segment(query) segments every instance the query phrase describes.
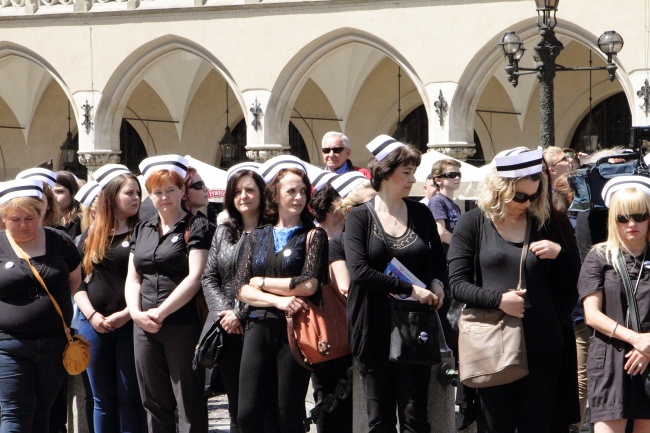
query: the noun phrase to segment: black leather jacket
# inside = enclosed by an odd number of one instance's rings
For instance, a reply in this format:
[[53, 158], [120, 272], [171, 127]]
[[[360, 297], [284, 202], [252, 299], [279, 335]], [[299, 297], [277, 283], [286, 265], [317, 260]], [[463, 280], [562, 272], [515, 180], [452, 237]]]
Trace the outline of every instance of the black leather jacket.
[[201, 281], [205, 297], [210, 313], [214, 314], [221, 311], [232, 309], [240, 321], [247, 319], [248, 305], [240, 302], [236, 297], [239, 287], [235, 287], [235, 278], [240, 252], [247, 239], [248, 234], [243, 234], [236, 243], [231, 243], [225, 226], [220, 225], [213, 237], [208, 259]]

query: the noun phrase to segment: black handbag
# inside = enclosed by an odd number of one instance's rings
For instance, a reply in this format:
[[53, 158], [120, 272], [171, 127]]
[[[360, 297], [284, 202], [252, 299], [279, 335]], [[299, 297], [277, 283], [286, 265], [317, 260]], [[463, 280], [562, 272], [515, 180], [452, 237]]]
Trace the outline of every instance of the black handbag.
[[[399, 300], [390, 297], [389, 301], [391, 306], [391, 331], [389, 357], [389, 361], [403, 364], [426, 365], [434, 365], [441, 362], [439, 334], [440, 322], [435, 308], [415, 301]], [[386, 247], [390, 252], [390, 244], [377, 216], [372, 202], [365, 202], [374, 221], [382, 235]]]
[[[619, 255], [618, 260], [622, 275], [622, 280], [626, 295], [628, 306], [628, 310], [627, 315], [630, 329], [638, 333], [643, 333], [636, 298], [632, 289], [630, 280], [625, 261], [622, 255]], [[645, 395], [650, 398], [650, 368], [647, 368], [643, 375]], [[643, 269], [643, 263], [641, 263], [639, 272], [641, 273]]]
[[192, 366], [195, 371], [202, 367], [212, 370], [218, 363], [223, 354], [224, 344], [224, 331], [220, 324], [221, 317], [210, 314], [205, 323], [198, 342], [196, 346]]

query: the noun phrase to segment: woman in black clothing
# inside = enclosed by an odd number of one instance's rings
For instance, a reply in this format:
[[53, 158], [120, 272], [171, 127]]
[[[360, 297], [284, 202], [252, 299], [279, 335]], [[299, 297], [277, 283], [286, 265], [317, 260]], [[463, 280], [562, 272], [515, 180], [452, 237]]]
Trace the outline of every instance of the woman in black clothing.
[[[609, 209], [608, 234], [606, 242], [597, 244], [586, 256], [580, 275], [578, 289], [583, 301], [586, 323], [595, 330], [590, 339], [587, 362], [588, 393], [591, 418], [596, 433], [624, 433], [629, 420], [633, 420], [633, 431], [637, 433], [650, 431], [650, 401], [644, 390], [645, 375], [650, 359], [650, 336], [647, 332], [650, 328], [650, 271], [648, 249], [650, 242], [649, 220], [650, 210], [650, 180], [640, 176], [622, 176], [611, 179], [603, 188], [603, 198]], [[637, 304], [641, 332], [634, 331], [627, 321], [628, 303], [622, 278], [629, 278], [630, 286]]]
[[[283, 433], [304, 433], [305, 400], [310, 374], [294, 359], [288, 344], [285, 315], [307, 306], [299, 296], [318, 296], [320, 285], [327, 277], [327, 235], [321, 228], [314, 229], [311, 215], [307, 208], [311, 187], [303, 163], [297, 158], [287, 155], [271, 159], [261, 166], [259, 172], [268, 183], [265, 190], [267, 219], [272, 223], [255, 230], [246, 245], [236, 278], [236, 287], [240, 287], [238, 299], [250, 305], [246, 324], [240, 376], [239, 412], [238, 417], [240, 430], [245, 433], [265, 433], [265, 417], [260, 415], [279, 408], [279, 426]], [[306, 245], [308, 233], [313, 230], [310, 245]]]
[[[531, 151], [524, 147], [502, 152], [495, 157], [496, 168], [487, 177], [479, 198], [477, 208], [463, 215], [455, 229], [448, 254], [449, 268], [449, 280], [453, 298], [474, 308], [499, 309], [506, 314], [522, 318], [528, 362], [529, 376], [509, 384], [478, 389], [478, 431], [501, 433], [524, 433], [549, 433], [555, 409], [556, 389], [563, 355], [562, 324], [568, 321], [576, 299], [576, 281], [579, 264], [577, 256], [569, 251], [551, 220], [546, 180], [542, 175], [542, 149]], [[531, 224], [530, 245], [526, 258], [524, 276], [527, 290], [515, 291], [527, 224]], [[572, 362], [575, 369], [575, 357]]]
[[[428, 433], [430, 429], [427, 414], [428, 395], [431, 366], [409, 365], [389, 362], [389, 353], [391, 328], [389, 295], [409, 295], [420, 303], [440, 307], [444, 297], [442, 281], [445, 277], [445, 260], [441, 242], [431, 212], [422, 204], [406, 199], [415, 181], [414, 173], [421, 160], [421, 153], [411, 146], [400, 143], [388, 136], [383, 135], [378, 137], [367, 146], [374, 156], [369, 165], [372, 176], [371, 184], [377, 193], [373, 201], [350, 211], [345, 220], [344, 247], [351, 280], [348, 296], [347, 313], [351, 348], [356, 367], [360, 371], [364, 385], [369, 426], [368, 431], [372, 433], [396, 432], [396, 406], [402, 431]], [[386, 267], [394, 256], [427, 286], [421, 287], [383, 273]], [[374, 206], [382, 227], [377, 228], [367, 204]], [[385, 245], [381, 232], [383, 228], [392, 245]]]
[[94, 177], [100, 179], [102, 189], [97, 199], [98, 204], [94, 222], [81, 238], [80, 247], [83, 256], [82, 265], [84, 281], [73, 297], [81, 312], [79, 332], [91, 342], [91, 362], [87, 369], [94, 401], [94, 415], [93, 420], [95, 433], [146, 432], [146, 416], [141, 403], [136, 374], [133, 340], [133, 325], [125, 300], [124, 287], [128, 266], [131, 236], [138, 221], [138, 213], [141, 197], [140, 185], [136, 177], [124, 166], [110, 163], [94, 173]]
[[60, 223], [66, 233], [74, 240], [81, 233], [81, 209], [79, 203], [74, 198], [79, 189], [76, 177], [71, 172], [65, 171], [59, 171], [57, 174], [56, 183], [52, 189], [62, 217]]
[[125, 290], [127, 306], [134, 323], [134, 339], [137, 375], [142, 401], [147, 413], [149, 433], [176, 433], [175, 412], [178, 408], [178, 432], [183, 433], [205, 433], [208, 427], [206, 401], [203, 397], [203, 376], [192, 368], [193, 353], [201, 331], [195, 297], [200, 288], [200, 281], [207, 259], [211, 239], [208, 219], [193, 217], [181, 208], [183, 184], [187, 161], [183, 156], [164, 155], [145, 159], [140, 165], [148, 192], [158, 213], [156, 217], [138, 224], [134, 231]]
[[228, 397], [228, 409], [230, 417], [230, 433], [240, 432], [237, 420], [239, 391], [239, 374], [243, 343], [243, 325], [246, 319], [247, 307], [236, 299], [237, 291], [234, 280], [243, 246], [250, 233], [260, 224], [264, 210], [263, 192], [265, 185], [263, 180], [255, 170], [260, 165], [253, 163], [241, 163], [228, 169], [224, 204], [230, 218], [219, 226], [213, 239], [207, 263], [201, 281], [206, 300], [211, 316], [221, 316], [221, 325], [226, 332], [224, 346], [224, 354], [218, 365], [219, 372]]

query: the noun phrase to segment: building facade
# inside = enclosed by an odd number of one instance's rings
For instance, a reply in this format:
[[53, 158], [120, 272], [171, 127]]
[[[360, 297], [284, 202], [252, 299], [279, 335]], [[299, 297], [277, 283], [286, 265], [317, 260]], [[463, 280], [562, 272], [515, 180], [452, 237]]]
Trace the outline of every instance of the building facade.
[[[314, 165], [323, 165], [319, 142], [326, 131], [339, 130], [351, 137], [353, 163], [364, 166], [370, 156], [364, 145], [380, 133], [394, 134], [400, 120], [407, 120], [408, 137], [424, 150], [431, 148], [461, 159], [474, 156], [489, 161], [500, 150], [519, 145], [534, 147], [539, 144], [538, 80], [533, 76], [521, 77], [516, 88], [508, 82], [499, 40], [505, 31], [517, 31], [528, 50], [520, 65], [534, 67], [532, 48], [539, 39], [533, 0], [325, 0], [319, 1], [265, 0], [0, 0], [0, 178], [11, 179], [21, 170], [52, 158], [55, 170], [66, 163], [61, 147], [70, 131], [78, 157], [90, 170], [106, 162], [121, 162], [133, 167], [145, 156], [168, 153], [187, 154], [216, 166], [226, 167], [243, 158], [264, 159], [279, 152], [297, 152]], [[618, 2], [607, 0], [565, 0], [558, 5], [556, 34], [565, 46], [556, 62], [568, 67], [607, 64], [596, 43], [601, 32], [617, 29], [626, 44], [615, 59], [618, 69], [613, 83], [603, 71], [559, 72], [555, 80], [555, 143], [561, 147], [575, 146], [591, 107], [600, 110], [601, 145], [627, 144], [629, 126], [650, 124], [648, 103], [649, 0]], [[219, 145], [227, 125], [237, 139], [232, 154]]]

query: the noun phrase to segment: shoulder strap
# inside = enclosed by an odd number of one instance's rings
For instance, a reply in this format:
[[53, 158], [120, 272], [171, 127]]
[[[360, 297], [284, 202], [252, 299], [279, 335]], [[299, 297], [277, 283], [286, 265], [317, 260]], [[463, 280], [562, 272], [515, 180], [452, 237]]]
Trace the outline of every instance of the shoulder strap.
[[621, 273], [621, 277], [625, 291], [628, 305], [627, 317], [629, 324], [633, 331], [637, 332], [641, 332], [640, 319], [636, 299], [632, 290], [631, 284], [625, 261], [622, 254], [619, 254], [618, 258], [617, 258]]
[[17, 243], [13, 239], [9, 232], [5, 231], [7, 237], [9, 241], [12, 246], [20, 255], [26, 262], [30, 267], [35, 277], [46, 292], [61, 319], [68, 341], [73, 341], [70, 330], [65, 321], [65, 319], [58, 303], [49, 291], [45, 283], [42, 278], [38, 272], [34, 267], [29, 259], [27, 255]]
[[522, 248], [519, 271], [519, 276], [518, 289], [525, 289], [526, 287], [524, 268], [525, 268], [526, 257], [528, 252], [529, 240], [532, 227], [532, 217], [528, 214], [527, 221], [526, 232], [524, 242]]
[[390, 247], [390, 243], [385, 232], [377, 214], [374, 208], [374, 199], [369, 201], [364, 204], [369, 210], [372, 217], [378, 229], [381, 234], [389, 253], [393, 254]]

